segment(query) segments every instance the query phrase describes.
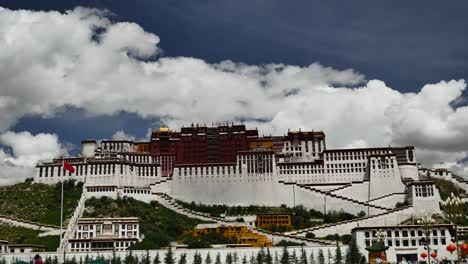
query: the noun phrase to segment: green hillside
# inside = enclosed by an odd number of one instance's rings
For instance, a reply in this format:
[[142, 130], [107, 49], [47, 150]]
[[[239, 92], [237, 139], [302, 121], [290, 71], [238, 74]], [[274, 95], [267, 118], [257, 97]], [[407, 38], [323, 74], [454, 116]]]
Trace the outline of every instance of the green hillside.
[[453, 193], [457, 196], [465, 196], [465, 191], [460, 188], [456, 187], [452, 182], [442, 179], [434, 178], [430, 178], [430, 180], [434, 181], [436, 186], [438, 189], [442, 200], [444, 200], [448, 197]]
[[[49, 185], [39, 183], [35, 183], [31, 180], [24, 181], [26, 182], [0, 188], [0, 215], [3, 215], [40, 223], [60, 226], [60, 208], [61, 184]], [[82, 183], [75, 184], [75, 181], [66, 181], [64, 184], [64, 213], [65, 219], [72, 214], [81, 195], [82, 189]]]
[[8, 240], [12, 244], [29, 244], [42, 245], [47, 247], [46, 251], [55, 251], [59, 245], [59, 240], [60, 240], [59, 236], [52, 236], [38, 237], [39, 232], [41, 231], [29, 229], [21, 227], [12, 226], [7, 224], [0, 223], [0, 240]]
[[144, 240], [133, 246], [133, 249], [153, 249], [168, 246], [170, 242], [182, 239], [184, 233], [192, 232], [194, 227], [202, 221], [184, 216], [169, 209], [156, 202], [152, 202], [149, 204], [130, 198], [126, 198], [114, 200], [106, 197], [99, 198], [101, 199], [92, 198], [86, 201], [86, 209], [82, 217], [139, 217], [140, 221], [140, 230], [144, 236]]

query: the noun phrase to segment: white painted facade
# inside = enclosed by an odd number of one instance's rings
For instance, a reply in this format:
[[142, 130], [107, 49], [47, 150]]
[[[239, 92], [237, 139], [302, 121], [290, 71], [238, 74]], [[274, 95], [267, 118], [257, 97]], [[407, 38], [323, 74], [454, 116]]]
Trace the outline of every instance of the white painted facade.
[[73, 235], [73, 238], [69, 239], [68, 244], [68, 251], [71, 252], [94, 251], [107, 250], [115, 250], [120, 251], [125, 250], [130, 246], [140, 240], [140, 234], [138, 218], [132, 217], [120, 218], [83, 218], [79, 219], [76, 225], [76, 230]]
[[[384, 236], [383, 239], [385, 246], [389, 247], [386, 252], [387, 256], [387, 261], [395, 263], [400, 263], [404, 257], [407, 260], [423, 260], [420, 256], [423, 252], [427, 253], [425, 246], [425, 237], [423, 227], [416, 225], [402, 225], [400, 226], [388, 226], [358, 227], [353, 230], [353, 236], [356, 240], [360, 252], [364, 254], [367, 261], [369, 261], [367, 247], [377, 243], [378, 239], [377, 235], [379, 231], [383, 231]], [[451, 260], [456, 260], [456, 254], [451, 254], [445, 249], [451, 242], [452, 238], [451, 233], [452, 225], [435, 225], [430, 229], [429, 236], [431, 253], [437, 250], [437, 255], [436, 259], [438, 264], [444, 258]]]
[[[301, 140], [291, 139], [284, 142], [279, 157], [271, 150], [238, 151], [236, 162], [231, 163], [169, 164], [172, 169], [171, 175], [167, 178], [161, 174], [165, 169], [159, 164], [168, 164], [166, 159], [174, 160], [173, 156], [159, 155], [137, 152], [134, 142], [124, 141], [103, 141], [98, 144], [94, 141], [83, 141], [82, 157], [64, 158], [41, 162], [36, 167], [35, 181], [52, 184], [67, 179], [73, 179], [84, 182], [89, 196], [99, 197], [106, 196], [115, 198], [126, 196], [148, 202], [153, 199], [152, 194], [165, 193], [179, 200], [207, 204], [226, 204], [232, 206], [247, 206], [252, 205], [279, 206], [283, 204], [289, 206], [302, 205], [319, 211], [342, 210], [355, 214], [363, 211], [368, 215], [382, 214], [407, 200], [409, 190], [402, 180], [420, 180], [413, 147], [393, 148], [341, 149], [327, 150], [324, 136], [306, 138]], [[76, 171], [73, 175], [63, 170], [61, 166], [63, 159], [75, 167]]]

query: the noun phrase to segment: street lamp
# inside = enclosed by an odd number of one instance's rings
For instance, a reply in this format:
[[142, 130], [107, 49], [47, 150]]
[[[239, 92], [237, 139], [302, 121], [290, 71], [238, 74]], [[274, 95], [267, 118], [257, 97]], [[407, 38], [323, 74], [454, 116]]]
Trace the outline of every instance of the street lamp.
[[427, 216], [417, 220], [417, 224], [422, 226], [426, 242], [427, 251], [428, 263], [429, 264], [431, 263], [430, 246], [430, 234], [432, 229], [432, 225], [436, 224], [435, 223], [435, 220], [431, 217], [429, 216]]
[[458, 225], [462, 223], [461, 222], [464, 216], [463, 208], [464, 206], [464, 202], [458, 197], [451, 193], [451, 194], [444, 202], [443, 200], [441, 204], [445, 213], [446, 213], [448, 217], [450, 222], [454, 225], [455, 231], [455, 241], [457, 253], [458, 261], [458, 263], [461, 263], [461, 257], [459, 244], [458, 239]]

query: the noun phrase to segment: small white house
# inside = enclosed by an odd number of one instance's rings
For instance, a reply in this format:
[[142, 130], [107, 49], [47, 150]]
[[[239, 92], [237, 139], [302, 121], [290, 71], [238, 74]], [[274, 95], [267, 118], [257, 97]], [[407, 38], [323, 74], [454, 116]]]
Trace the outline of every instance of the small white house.
[[76, 231], [73, 238], [69, 240], [69, 251], [73, 252], [117, 250], [125, 250], [132, 245], [140, 240], [139, 221], [137, 217], [122, 217], [118, 218], [81, 218], [78, 222]]
[[21, 253], [40, 252], [44, 252], [46, 248], [46, 247], [41, 245], [25, 244], [14, 244], [8, 246], [9, 253]]

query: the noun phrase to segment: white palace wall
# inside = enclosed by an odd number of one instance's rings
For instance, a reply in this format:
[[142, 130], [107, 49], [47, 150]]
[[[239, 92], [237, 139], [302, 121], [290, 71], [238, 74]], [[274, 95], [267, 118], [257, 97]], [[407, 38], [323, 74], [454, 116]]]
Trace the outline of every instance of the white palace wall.
[[360, 201], [365, 202], [369, 200], [368, 193], [369, 195], [369, 181], [364, 181], [362, 182], [354, 182], [349, 186], [342, 189], [338, 189], [338, 190], [331, 192], [333, 193], [341, 196], [348, 197], [352, 199]]
[[[241, 263], [245, 255], [249, 261], [252, 256], [255, 258], [260, 248], [212, 248], [210, 249], [173, 249], [173, 257], [178, 260], [182, 254], [186, 254], [187, 263], [193, 263], [193, 260], [195, 253], [199, 253], [205, 261], [206, 256], [209, 254], [213, 264], [217, 254], [220, 254], [222, 263], [224, 263], [227, 254], [235, 252], [238, 257], [238, 263]], [[59, 261], [63, 260], [63, 253], [51, 252], [33, 252], [29, 253], [12, 253], [0, 254], [0, 259], [4, 259], [7, 264], [15, 263], [20, 260], [28, 262], [32, 261], [35, 255], [39, 254], [45, 262], [46, 257], [52, 258], [57, 257]], [[315, 262], [320, 250], [324, 253], [326, 264], [332, 264], [336, 252], [336, 246], [323, 246], [319, 247], [311, 246], [303, 246], [305, 247], [288, 247], [287, 249], [290, 256], [294, 251], [299, 258], [302, 248], [303, 248], [309, 258], [313, 251]], [[77, 262], [84, 261], [87, 256], [94, 259], [98, 257], [112, 258], [113, 252], [107, 251], [103, 251], [99, 252], [80, 252], [66, 253], [66, 258], [69, 259], [75, 258]], [[158, 253], [160, 261], [164, 262], [164, 258], [167, 252], [166, 248], [161, 250], [149, 250], [148, 253], [152, 260]], [[272, 247], [268, 249], [273, 258], [273, 260], [277, 254], [279, 260], [283, 251], [283, 247]], [[140, 259], [147, 254], [147, 251], [140, 250], [136, 250], [131, 253]], [[123, 260], [130, 251], [116, 251], [115, 254]], [[344, 258], [347, 247], [341, 244], [340, 248]], [[328, 262], [328, 251], [332, 259], [332, 262]]]

